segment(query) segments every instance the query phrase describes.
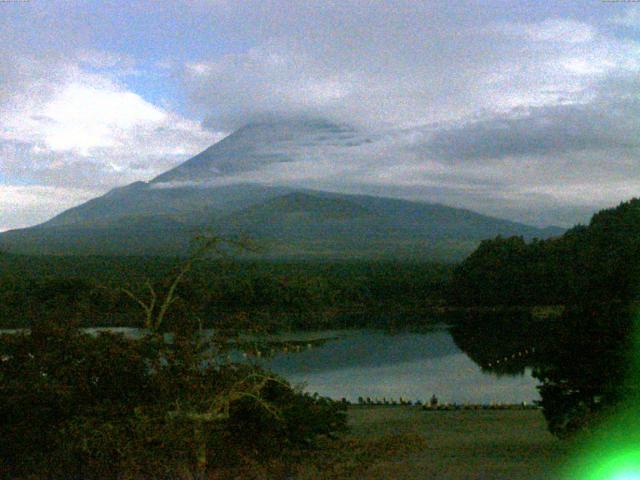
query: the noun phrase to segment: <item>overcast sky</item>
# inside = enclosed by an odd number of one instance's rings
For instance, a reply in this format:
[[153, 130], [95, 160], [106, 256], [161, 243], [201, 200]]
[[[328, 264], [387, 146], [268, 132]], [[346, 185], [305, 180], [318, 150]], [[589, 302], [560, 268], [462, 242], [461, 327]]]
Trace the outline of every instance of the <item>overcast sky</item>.
[[587, 220], [591, 211], [640, 195], [640, 7], [632, 3], [591, 1], [445, 1], [161, 0], [146, 1], [66, 0], [3, 1], [0, 9], [0, 230], [32, 225], [117, 186], [151, 178], [189, 158], [243, 124], [276, 115], [311, 115], [352, 126], [373, 140], [358, 150], [332, 151], [330, 155], [307, 153], [303, 160], [274, 173], [272, 165], [263, 174], [284, 183], [303, 177], [307, 185], [345, 191], [371, 192], [451, 204], [530, 223], [567, 225]]

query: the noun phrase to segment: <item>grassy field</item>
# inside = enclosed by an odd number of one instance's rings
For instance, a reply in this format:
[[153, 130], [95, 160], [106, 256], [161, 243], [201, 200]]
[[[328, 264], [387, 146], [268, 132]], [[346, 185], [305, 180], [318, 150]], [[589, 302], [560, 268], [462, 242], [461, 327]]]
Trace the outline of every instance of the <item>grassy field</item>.
[[498, 410], [430, 412], [414, 407], [352, 407], [349, 411], [349, 418], [352, 429], [351, 438], [318, 461], [315, 467], [306, 466], [296, 477], [303, 479], [430, 479], [509, 479], [558, 479], [554, 471], [567, 455], [569, 446], [548, 433], [540, 410]]

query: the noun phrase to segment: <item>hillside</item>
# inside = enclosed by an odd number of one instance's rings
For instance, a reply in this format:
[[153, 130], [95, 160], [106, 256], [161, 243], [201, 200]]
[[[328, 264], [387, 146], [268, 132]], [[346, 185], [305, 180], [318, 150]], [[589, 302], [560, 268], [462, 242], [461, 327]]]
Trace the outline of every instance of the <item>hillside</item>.
[[270, 164], [285, 163], [297, 160], [301, 154], [313, 154], [324, 148], [335, 146], [354, 146], [369, 141], [355, 130], [347, 126], [335, 124], [321, 119], [281, 119], [277, 121], [249, 124], [239, 129], [227, 137], [185, 162], [153, 179], [151, 184], [194, 182], [199, 182], [252, 171]]
[[263, 167], [312, 157], [335, 145], [348, 146], [366, 143], [367, 139], [351, 128], [319, 120], [289, 120], [246, 126], [187, 161], [147, 182], [138, 182], [115, 189], [102, 196], [70, 209], [37, 226], [0, 234], [0, 248], [13, 252], [33, 254], [176, 255], [187, 254], [192, 238], [205, 230], [220, 235], [249, 235], [263, 248], [259, 256], [271, 258], [382, 258], [457, 261], [469, 254], [481, 240], [499, 235], [545, 238], [560, 233], [560, 229], [542, 229], [478, 214], [468, 210], [398, 199], [317, 191], [290, 186], [276, 186], [238, 181], [236, 175], [249, 172], [257, 176]]
[[[0, 247], [11, 252], [37, 254], [178, 255], [187, 253], [191, 240], [198, 234], [208, 230], [221, 235], [244, 235], [255, 239], [262, 248], [261, 256], [273, 258], [396, 258], [455, 261], [470, 253], [480, 240], [498, 235], [522, 235], [528, 238], [548, 236], [544, 230], [448, 207], [393, 199], [303, 191], [280, 194], [280, 190], [254, 186], [217, 189], [200, 193], [200, 198], [214, 199], [208, 203], [194, 204], [192, 210], [185, 208], [186, 203], [163, 204], [162, 214], [148, 212], [157, 196], [155, 189], [148, 189], [150, 196], [144, 198], [142, 186], [135, 186], [132, 197], [126, 196], [127, 188], [62, 214], [41, 226], [7, 232], [0, 235]], [[232, 192], [236, 197], [226, 196], [216, 201], [216, 194]], [[196, 196], [188, 192], [178, 200]], [[123, 205], [133, 206], [127, 210]]]
[[456, 272], [452, 286], [452, 298], [455, 302], [476, 305], [538, 305], [561, 304], [626, 303], [640, 299], [640, 199], [636, 198], [612, 208], [603, 210], [595, 214], [588, 225], [579, 225], [569, 230], [561, 236], [543, 241], [526, 242], [524, 238], [499, 238], [482, 242], [478, 249], [461, 264]]

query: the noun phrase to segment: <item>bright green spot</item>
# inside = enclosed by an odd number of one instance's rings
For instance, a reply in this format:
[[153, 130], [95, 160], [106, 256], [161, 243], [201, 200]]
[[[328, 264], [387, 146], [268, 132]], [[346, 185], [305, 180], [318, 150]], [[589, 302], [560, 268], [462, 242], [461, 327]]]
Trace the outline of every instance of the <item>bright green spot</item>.
[[630, 394], [611, 417], [601, 426], [591, 439], [582, 443], [582, 447], [577, 449], [562, 478], [569, 480], [640, 480], [640, 314], [635, 314], [634, 325], [634, 347], [628, 362], [630, 367], [627, 380]]
[[635, 447], [630, 450], [619, 452], [623, 449], [614, 448], [607, 449], [599, 448], [593, 449], [586, 455], [580, 456], [571, 469], [566, 473], [565, 478], [579, 480], [640, 480], [640, 449]]
[[611, 479], [612, 480], [640, 480], [640, 474], [636, 471], [634, 472], [623, 472], [615, 474]]

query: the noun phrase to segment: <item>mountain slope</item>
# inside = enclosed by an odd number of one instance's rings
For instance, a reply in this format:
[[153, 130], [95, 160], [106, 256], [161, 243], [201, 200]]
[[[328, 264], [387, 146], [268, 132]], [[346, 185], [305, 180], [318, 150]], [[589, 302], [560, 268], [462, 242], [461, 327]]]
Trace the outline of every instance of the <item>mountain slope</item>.
[[[480, 240], [498, 235], [521, 235], [527, 238], [548, 236], [541, 229], [481, 215], [470, 211], [437, 205], [395, 199], [306, 191], [287, 191], [247, 185], [209, 192], [213, 195], [231, 192], [235, 194], [234, 208], [208, 208], [161, 214], [142, 213], [112, 217], [105, 215], [100, 222], [81, 209], [86, 221], [71, 223], [72, 213], [37, 227], [7, 232], [0, 235], [0, 248], [15, 252], [37, 254], [74, 254], [165, 255], [186, 254], [192, 239], [206, 229], [225, 236], [246, 235], [256, 240], [263, 248], [262, 256], [273, 258], [396, 258], [434, 260], [458, 260], [472, 251]], [[109, 210], [96, 199], [86, 210]], [[255, 201], [244, 208], [237, 206], [250, 197]], [[258, 201], [256, 192], [264, 198]]]
[[39, 226], [0, 234], [0, 248], [19, 253], [58, 254], [174, 255], [187, 253], [192, 237], [207, 229], [221, 235], [247, 235], [256, 239], [264, 248], [263, 256], [275, 258], [405, 258], [439, 260], [457, 260], [470, 253], [480, 240], [500, 235], [544, 238], [559, 233], [482, 215], [470, 211], [441, 205], [362, 195], [352, 195], [249, 183], [239, 183], [237, 175], [250, 172], [255, 178], [264, 166], [319, 156], [335, 147], [349, 147], [368, 143], [368, 139], [351, 128], [320, 120], [297, 119], [246, 126], [182, 164], [148, 182], [138, 182], [113, 190], [102, 196], [66, 211]]
[[127, 216], [153, 216], [162, 215], [179, 217], [199, 215], [204, 216], [216, 214], [223, 215], [237, 209], [241, 209], [292, 190], [284, 187], [275, 188], [252, 184], [240, 184], [205, 188], [196, 186], [187, 186], [170, 188], [141, 182], [137, 182], [125, 187], [115, 189], [102, 196], [70, 209], [39, 226], [85, 225], [104, 225]]
[[251, 124], [243, 127], [184, 163], [158, 176], [151, 181], [152, 184], [167, 183], [200, 182], [204, 179], [212, 180], [218, 178], [252, 171], [270, 164], [290, 162], [297, 159], [301, 151], [315, 150], [336, 145], [345, 146], [352, 146], [368, 141], [351, 128], [322, 120], [297, 119], [293, 120], [281, 120], [276, 122]]
[[471, 211], [438, 205], [388, 198], [313, 191], [299, 191], [280, 196], [223, 217], [218, 227], [227, 231], [241, 231], [253, 233], [260, 237], [272, 235], [279, 237], [292, 237], [314, 239], [324, 235], [365, 237], [367, 241], [378, 239], [385, 239], [434, 241], [447, 239], [468, 240], [477, 240], [495, 236], [515, 234], [530, 238], [543, 236], [543, 232], [537, 228], [481, 215]]

